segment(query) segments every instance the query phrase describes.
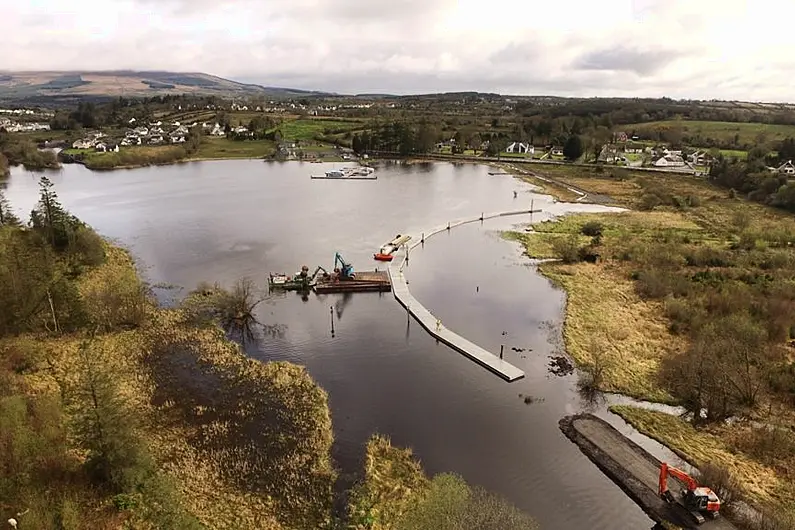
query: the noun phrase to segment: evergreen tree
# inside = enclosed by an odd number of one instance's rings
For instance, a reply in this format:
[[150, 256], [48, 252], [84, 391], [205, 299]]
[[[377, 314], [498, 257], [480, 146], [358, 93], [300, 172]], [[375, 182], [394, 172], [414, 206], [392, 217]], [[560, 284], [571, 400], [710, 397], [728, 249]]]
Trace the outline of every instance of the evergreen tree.
[[584, 152], [584, 147], [582, 139], [579, 135], [571, 135], [566, 141], [563, 148], [563, 153], [566, 158], [570, 160], [576, 160], [582, 156]]
[[101, 347], [90, 347], [90, 343], [82, 343], [78, 355], [79, 362], [77, 383], [70, 393], [76, 437], [88, 454], [86, 468], [97, 483], [109, 486], [116, 492], [132, 492], [140, 489], [153, 473], [153, 465], [148, 454], [135, 433], [134, 427], [118, 388], [108, 368], [107, 360]]
[[46, 177], [41, 177], [39, 186], [40, 194], [39, 201], [36, 207], [31, 213], [31, 223], [34, 229], [41, 233], [55, 250], [65, 250], [69, 244], [69, 237], [70, 225], [73, 221], [68, 213], [60, 203], [52, 182]]
[[0, 188], [0, 226], [18, 226], [21, 224], [19, 218], [14, 215], [12, 207]]

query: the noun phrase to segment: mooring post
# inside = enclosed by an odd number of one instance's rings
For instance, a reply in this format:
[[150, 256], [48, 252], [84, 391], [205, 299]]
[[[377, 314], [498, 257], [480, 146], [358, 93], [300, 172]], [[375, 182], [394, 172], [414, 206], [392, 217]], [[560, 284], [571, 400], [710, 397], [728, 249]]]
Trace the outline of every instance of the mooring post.
[[332, 337], [333, 337], [335, 333], [334, 326], [334, 317], [333, 306], [330, 307], [331, 327], [331, 331]]
[[501, 344], [500, 351], [500, 357], [501, 361], [503, 359], [503, 355], [504, 345]]
[[450, 228], [450, 222], [448, 222], [447, 229], [449, 232]]
[[421, 238], [421, 242], [424, 246], [424, 232], [422, 232]]
[[409, 261], [409, 250], [410, 248], [408, 244], [406, 242], [405, 246], [406, 254], [406, 263], [410, 262]]
[[480, 217], [480, 221], [483, 222], [484, 218], [484, 212], [482, 212]]

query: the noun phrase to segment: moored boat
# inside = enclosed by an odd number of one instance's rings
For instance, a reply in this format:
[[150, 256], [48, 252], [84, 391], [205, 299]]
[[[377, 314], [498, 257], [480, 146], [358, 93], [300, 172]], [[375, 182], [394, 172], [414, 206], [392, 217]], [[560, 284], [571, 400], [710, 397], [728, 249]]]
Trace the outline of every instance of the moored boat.
[[392, 261], [393, 257], [391, 254], [387, 254], [380, 252], [375, 254], [374, 255], [374, 259], [380, 261]]

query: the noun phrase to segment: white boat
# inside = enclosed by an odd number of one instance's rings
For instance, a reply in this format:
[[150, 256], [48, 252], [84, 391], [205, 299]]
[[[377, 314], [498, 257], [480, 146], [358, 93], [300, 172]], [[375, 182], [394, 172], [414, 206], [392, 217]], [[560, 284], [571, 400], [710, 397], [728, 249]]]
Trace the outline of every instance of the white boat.
[[380, 254], [389, 255], [396, 251], [400, 246], [408, 242], [412, 237], [408, 235], [402, 235], [398, 234], [393, 240], [385, 244], [380, 248], [379, 252]]
[[325, 176], [328, 178], [343, 178], [346, 176], [344, 172], [344, 170], [339, 170], [336, 169], [325, 172]]

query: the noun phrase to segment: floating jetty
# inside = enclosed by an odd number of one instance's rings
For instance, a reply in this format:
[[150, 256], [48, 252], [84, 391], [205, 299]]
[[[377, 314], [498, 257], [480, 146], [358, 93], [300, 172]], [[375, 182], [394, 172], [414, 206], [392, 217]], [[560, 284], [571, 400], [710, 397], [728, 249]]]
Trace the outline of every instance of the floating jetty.
[[524, 372], [498, 356], [490, 352], [448, 329], [426, 308], [410, 293], [403, 270], [408, 259], [408, 255], [411, 249], [419, 245], [424, 244], [425, 240], [436, 234], [448, 231], [457, 226], [499, 217], [537, 213], [542, 210], [534, 210], [531, 204], [530, 210], [518, 210], [487, 214], [483, 213], [477, 217], [453, 221], [424, 233], [419, 236], [410, 236], [414, 241], [413, 245], [407, 243], [402, 246], [402, 259], [392, 261], [388, 269], [394, 295], [397, 300], [422, 326], [431, 335], [448, 346], [488, 369], [509, 382], [517, 380], [524, 377]]
[[310, 178], [315, 179], [346, 180], [376, 180], [377, 178], [374, 168], [367, 166], [360, 166], [358, 167], [347, 167], [340, 169], [329, 170], [322, 175], [310, 175]]
[[[723, 517], [706, 521], [699, 525], [693, 522], [688, 510], [679, 503], [669, 503], [662, 499], [658, 493], [658, 484], [661, 462], [637, 444], [623, 435], [609, 423], [591, 414], [579, 414], [572, 416], [567, 416], [560, 420], [559, 427], [568, 438], [577, 445], [586, 456], [615, 483], [652, 519], [657, 523], [667, 522], [682, 528], [696, 528], [708, 530], [736, 530], [735, 526]], [[679, 483], [680, 488], [684, 488], [685, 484]], [[679, 481], [672, 477], [669, 481]]]

